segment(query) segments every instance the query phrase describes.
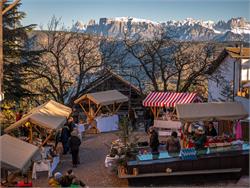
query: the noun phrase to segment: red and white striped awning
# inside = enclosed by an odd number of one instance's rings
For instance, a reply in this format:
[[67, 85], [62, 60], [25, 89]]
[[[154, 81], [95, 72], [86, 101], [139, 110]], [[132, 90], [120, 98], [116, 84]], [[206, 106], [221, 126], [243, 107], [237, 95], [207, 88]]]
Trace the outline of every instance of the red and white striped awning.
[[150, 92], [150, 94], [145, 98], [143, 102], [143, 106], [148, 107], [165, 107], [175, 107], [177, 103], [178, 104], [192, 103], [194, 100], [198, 98], [198, 95], [195, 93], [184, 93], [166, 92]]

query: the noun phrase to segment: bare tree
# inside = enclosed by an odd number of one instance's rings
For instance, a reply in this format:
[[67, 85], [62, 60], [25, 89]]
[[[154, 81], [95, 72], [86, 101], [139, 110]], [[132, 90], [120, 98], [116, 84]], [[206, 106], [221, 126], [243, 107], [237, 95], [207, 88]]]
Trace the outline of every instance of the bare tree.
[[208, 43], [204, 43], [184, 42], [176, 41], [166, 36], [165, 32], [163, 31], [159, 34], [160, 33], [155, 34], [153, 38], [147, 39], [139, 37], [131, 37], [125, 34], [124, 40], [123, 41], [127, 51], [136, 61], [137, 66], [141, 69], [144, 76], [144, 81], [149, 81], [152, 87], [156, 92], [161, 90], [166, 91], [172, 90], [170, 91], [185, 92], [191, 90], [196, 87], [207, 87], [204, 84], [207, 78], [207, 74], [212, 65], [215, 58], [214, 54], [215, 50], [215, 45]]
[[48, 93], [53, 96], [54, 99], [63, 103], [66, 92], [71, 83], [70, 75], [69, 74], [69, 70], [71, 62], [69, 58], [68, 51], [69, 46], [71, 42], [74, 38], [74, 34], [67, 32], [63, 32], [64, 28], [61, 24], [61, 20], [56, 18], [57, 17], [52, 17], [51, 21], [48, 24], [47, 31], [43, 31], [41, 38], [38, 42], [38, 48], [44, 52], [40, 60], [39, 68], [35, 69], [28, 70], [35, 76], [33, 78], [46, 80], [45, 85], [41, 88], [43, 92]]

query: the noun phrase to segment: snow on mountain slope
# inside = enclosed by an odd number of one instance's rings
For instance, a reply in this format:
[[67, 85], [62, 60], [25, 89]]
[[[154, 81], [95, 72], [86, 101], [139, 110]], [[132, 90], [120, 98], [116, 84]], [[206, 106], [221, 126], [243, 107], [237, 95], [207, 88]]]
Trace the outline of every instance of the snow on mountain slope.
[[[201, 20], [197, 20], [192, 18], [188, 18], [184, 20], [179, 21], [171, 20], [164, 22], [156, 22], [149, 20], [130, 17], [116, 17], [114, 18], [100, 18], [99, 23], [96, 23], [95, 20], [90, 20], [88, 24], [84, 24], [78, 21], [72, 28], [72, 31], [79, 31], [88, 33], [92, 33], [104, 36], [119, 37], [123, 37], [124, 32], [128, 31], [133, 34], [139, 34], [144, 37], [152, 37], [156, 31], [157, 32], [163, 29], [166, 31], [170, 31], [175, 34], [176, 38], [182, 40], [212, 40], [216, 38], [216, 40], [219, 38], [229, 40], [234, 40], [239, 38], [239, 35], [242, 35], [242, 39], [249, 38], [245, 36], [250, 34], [250, 22], [243, 18], [233, 18], [227, 21], [222, 20], [217, 22], [210, 20], [205, 21]], [[223, 35], [227, 35], [224, 38]], [[227, 33], [230, 32], [230, 35]]]

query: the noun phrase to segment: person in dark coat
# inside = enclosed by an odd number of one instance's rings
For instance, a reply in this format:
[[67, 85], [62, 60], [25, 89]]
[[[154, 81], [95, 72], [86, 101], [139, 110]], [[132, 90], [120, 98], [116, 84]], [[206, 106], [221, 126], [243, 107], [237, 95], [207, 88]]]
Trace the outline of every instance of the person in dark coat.
[[131, 125], [133, 130], [136, 130], [136, 121], [135, 112], [131, 107], [129, 110], [128, 118], [129, 116], [130, 125]]
[[149, 127], [153, 125], [153, 121], [154, 121], [153, 115], [150, 109], [146, 109], [145, 113], [144, 114], [144, 119], [145, 123], [144, 124], [145, 131], [147, 134]]
[[63, 147], [63, 154], [67, 154], [67, 153], [69, 150], [69, 146], [68, 142], [70, 137], [70, 131], [68, 126], [67, 125], [66, 123], [62, 129], [61, 134], [61, 140]]
[[70, 133], [71, 133], [76, 126], [75, 126], [74, 122], [74, 118], [73, 117], [69, 117], [67, 123], [67, 125], [69, 129]]
[[208, 127], [206, 131], [206, 135], [208, 136], [212, 136], [213, 137], [217, 136], [217, 132], [215, 128], [214, 127], [213, 123], [211, 122], [209, 122]]
[[149, 129], [150, 141], [150, 145], [153, 156], [155, 153], [156, 155], [159, 154], [158, 150], [159, 144], [158, 133], [153, 129], [155, 128], [151, 127]]
[[73, 167], [77, 167], [77, 165], [79, 160], [78, 156], [79, 158], [79, 148], [81, 144], [81, 141], [76, 130], [73, 130], [71, 134], [71, 136], [69, 140], [69, 146], [71, 150], [72, 158]]

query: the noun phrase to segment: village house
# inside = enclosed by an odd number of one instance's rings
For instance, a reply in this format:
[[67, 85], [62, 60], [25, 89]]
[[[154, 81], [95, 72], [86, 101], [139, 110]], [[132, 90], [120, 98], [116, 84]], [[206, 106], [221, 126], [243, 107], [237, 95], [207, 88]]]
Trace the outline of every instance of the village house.
[[249, 99], [250, 77], [250, 48], [246, 48], [241, 46], [242, 47], [229, 47], [224, 49], [219, 56], [218, 61], [218, 66], [211, 75], [210, 79], [208, 81], [208, 102], [217, 101], [240, 101], [249, 113]]
[[[208, 81], [208, 102], [223, 101], [237, 101], [241, 103], [244, 107], [248, 114], [250, 113], [249, 105], [250, 105], [249, 93], [250, 85], [250, 48], [246, 48], [240, 47], [228, 47], [223, 50], [215, 63], [217, 64], [210, 77]], [[249, 125], [250, 115], [247, 119], [241, 120], [243, 136], [244, 139], [249, 140]], [[224, 130], [224, 126], [221, 126], [222, 130]]]

